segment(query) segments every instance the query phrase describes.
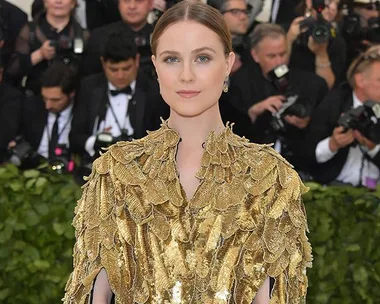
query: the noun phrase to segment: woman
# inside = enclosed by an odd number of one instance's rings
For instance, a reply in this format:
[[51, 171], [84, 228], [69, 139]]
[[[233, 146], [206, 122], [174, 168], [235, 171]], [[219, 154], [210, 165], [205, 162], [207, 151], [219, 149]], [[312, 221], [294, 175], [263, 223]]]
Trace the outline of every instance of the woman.
[[[94, 162], [93, 170], [77, 208], [74, 222], [77, 240], [74, 250], [74, 270], [66, 287], [65, 303], [86, 303], [91, 298], [92, 303], [110, 303], [113, 293], [117, 303], [269, 303], [270, 290], [273, 303], [298, 303], [305, 297], [307, 285], [306, 268], [311, 265], [311, 249], [305, 234], [307, 227], [301, 196], [305, 189], [294, 170], [270, 147], [252, 144], [234, 134], [230, 126], [223, 126], [218, 107], [218, 101], [223, 89], [227, 91], [227, 79], [234, 61], [230, 34], [219, 12], [209, 6], [199, 3], [194, 4], [184, 1], [172, 7], [159, 19], [152, 37], [152, 59], [157, 71], [161, 94], [171, 109], [170, 116], [160, 129], [139, 140], [114, 145], [102, 156]], [[269, 283], [269, 277], [276, 279], [272, 289]]]
[[27, 76], [26, 82], [24, 88], [27, 95], [38, 94], [40, 89], [39, 79], [48, 66], [55, 60], [59, 60], [71, 66], [76, 70], [79, 68], [80, 63], [84, 50], [85, 44], [88, 39], [88, 32], [84, 31], [72, 15], [76, 5], [76, 0], [44, 0], [45, 11], [40, 14], [31, 22], [24, 26], [17, 39], [15, 45], [15, 51], [11, 58], [9, 67], [7, 72], [9, 77], [19, 86], [23, 77]]

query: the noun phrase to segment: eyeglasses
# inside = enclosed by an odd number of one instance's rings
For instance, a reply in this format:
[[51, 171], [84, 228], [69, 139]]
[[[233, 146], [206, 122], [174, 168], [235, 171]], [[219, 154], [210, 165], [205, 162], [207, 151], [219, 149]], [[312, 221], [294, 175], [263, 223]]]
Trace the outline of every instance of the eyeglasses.
[[252, 10], [252, 8], [242, 9], [232, 8], [234, 9], [225, 10], [220, 13], [224, 14], [227, 13], [231, 13], [232, 15], [237, 17], [244, 14], [245, 15], [249, 16]]
[[373, 49], [373, 50], [362, 53], [361, 57], [357, 60], [356, 64], [354, 65], [351, 71], [351, 75], [350, 76], [354, 75], [359, 66], [363, 63], [367, 61], [380, 61], [380, 47], [377, 47]]

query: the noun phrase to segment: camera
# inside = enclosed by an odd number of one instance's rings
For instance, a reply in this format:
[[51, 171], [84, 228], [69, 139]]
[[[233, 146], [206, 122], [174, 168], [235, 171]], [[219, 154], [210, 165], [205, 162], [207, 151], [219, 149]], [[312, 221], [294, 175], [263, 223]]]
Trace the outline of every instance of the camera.
[[84, 43], [83, 39], [79, 38], [71, 38], [67, 36], [61, 36], [59, 40], [50, 40], [50, 46], [55, 48], [57, 53], [71, 51], [75, 54], [82, 54], [84, 50]]
[[117, 142], [122, 141], [130, 141], [134, 140], [134, 139], [133, 135], [128, 135], [128, 131], [126, 129], [122, 129], [121, 131], [121, 135], [117, 137], [111, 136], [113, 135], [107, 132], [102, 132], [97, 134], [96, 139], [94, 146], [94, 150], [98, 153], [103, 149], [101, 148], [106, 148]]
[[346, 39], [351, 40], [358, 42], [365, 40], [367, 40], [372, 43], [380, 43], [380, 17], [372, 17], [367, 20], [367, 26], [363, 27], [361, 23], [361, 18], [359, 14], [355, 12], [355, 7], [361, 7], [372, 10], [380, 10], [379, 1], [375, 1], [372, 3], [364, 4], [358, 3], [344, 4], [342, 12], [343, 12], [343, 16], [341, 24], [341, 31], [343, 35]]
[[356, 108], [353, 108], [345, 112], [338, 120], [337, 125], [343, 127], [345, 131], [352, 129], [358, 130], [361, 134], [370, 140], [377, 144], [380, 144], [380, 104], [374, 101], [369, 100], [366, 101], [360, 106]]
[[14, 146], [9, 147], [7, 152], [8, 154], [8, 161], [18, 167], [25, 168], [23, 169], [36, 168], [42, 163], [43, 157], [39, 155], [27, 141], [21, 136], [17, 136], [14, 140], [15, 144]]
[[289, 82], [289, 71], [288, 66], [284, 64], [276, 67], [268, 73], [268, 77], [275, 86], [279, 92], [281, 94], [285, 96], [286, 100], [283, 104], [281, 109], [277, 113], [273, 114], [273, 118], [271, 122], [271, 125], [274, 131], [286, 131], [286, 125], [283, 119], [286, 115], [293, 115], [298, 117], [303, 118], [310, 116], [310, 107], [308, 106], [309, 100], [305, 98], [300, 97], [298, 94], [294, 94]]
[[49, 165], [51, 169], [55, 172], [59, 174], [65, 173], [69, 173], [73, 172], [74, 168], [74, 162], [71, 158], [71, 154], [67, 146], [63, 144], [58, 144], [54, 150], [52, 155], [49, 160]]
[[306, 18], [300, 22], [300, 28], [303, 33], [301, 36], [301, 39], [305, 45], [307, 45], [309, 36], [312, 36], [313, 40], [317, 43], [323, 43], [327, 42], [331, 38], [335, 38], [336, 34], [333, 28], [329, 23], [329, 22], [324, 19], [321, 13], [325, 8], [325, 2], [322, 0], [312, 0], [312, 7], [317, 11], [317, 15], [316, 20], [312, 15]]

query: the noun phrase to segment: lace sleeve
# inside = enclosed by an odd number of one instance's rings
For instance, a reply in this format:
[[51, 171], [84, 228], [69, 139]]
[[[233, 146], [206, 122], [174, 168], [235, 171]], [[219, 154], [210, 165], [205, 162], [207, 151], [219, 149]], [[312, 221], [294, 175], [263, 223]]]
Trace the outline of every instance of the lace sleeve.
[[11, 56], [9, 65], [7, 73], [11, 78], [16, 79], [20, 79], [24, 76], [27, 75], [32, 67], [31, 58], [31, 51], [29, 38], [30, 34], [30, 28], [27, 23], [21, 30], [16, 40], [14, 53]]

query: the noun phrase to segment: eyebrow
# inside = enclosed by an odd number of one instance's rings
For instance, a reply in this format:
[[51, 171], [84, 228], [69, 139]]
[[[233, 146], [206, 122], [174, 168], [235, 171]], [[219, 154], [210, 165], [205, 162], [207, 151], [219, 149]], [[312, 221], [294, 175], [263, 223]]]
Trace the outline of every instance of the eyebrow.
[[[212, 52], [216, 54], [216, 51], [213, 49], [209, 47], [203, 47], [195, 49], [190, 53], [198, 53], [203, 51], [207, 51], [207, 50]], [[175, 51], [171, 50], [166, 50], [162, 52], [161, 52], [159, 56], [162, 56], [164, 54], [179, 55], [179, 53]]]

